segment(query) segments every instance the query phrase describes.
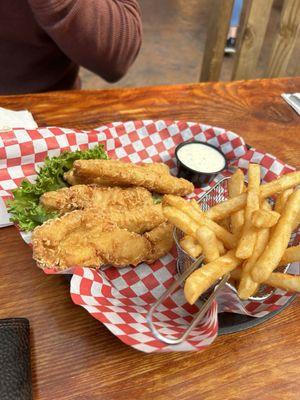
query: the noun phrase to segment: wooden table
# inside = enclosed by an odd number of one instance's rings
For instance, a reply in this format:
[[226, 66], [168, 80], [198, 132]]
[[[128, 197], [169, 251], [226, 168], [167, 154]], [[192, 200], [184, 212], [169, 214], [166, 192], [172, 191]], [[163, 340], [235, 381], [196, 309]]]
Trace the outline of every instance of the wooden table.
[[[0, 282], [1, 318], [22, 316], [30, 319], [32, 334], [33, 383], [36, 399], [56, 400], [74, 399], [78, 400], [99, 399], [103, 400], [168, 399], [222, 400], [233, 399], [300, 399], [299, 379], [300, 363], [300, 323], [299, 298], [287, 309], [270, 321], [247, 331], [220, 337], [205, 352], [188, 354], [143, 354], [124, 345], [83, 309], [72, 304], [68, 291], [68, 285], [64, 278], [57, 276], [46, 276], [35, 265], [31, 257], [31, 250], [21, 239], [14, 227], [0, 229], [0, 258], [1, 278]], [[299, 117], [280, 97], [281, 92], [300, 92], [300, 78], [183, 85], [118, 90], [66, 92], [23, 96], [0, 97], [0, 106], [15, 109], [27, 108], [32, 112], [39, 126], [50, 125], [88, 129], [112, 121], [146, 118], [160, 118], [194, 120], [231, 129], [244, 137], [247, 143], [269, 152], [299, 168], [300, 161]]]

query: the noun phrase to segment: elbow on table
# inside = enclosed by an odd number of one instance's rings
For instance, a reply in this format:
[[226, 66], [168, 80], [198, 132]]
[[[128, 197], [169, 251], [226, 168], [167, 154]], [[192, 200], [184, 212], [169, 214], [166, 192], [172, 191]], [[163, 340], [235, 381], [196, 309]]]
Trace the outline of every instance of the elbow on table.
[[128, 57], [128, 59], [114, 62], [110, 63], [109, 67], [106, 68], [104, 72], [103, 70], [101, 75], [106, 81], [110, 83], [114, 83], [118, 81], [124, 77], [132, 66], [136, 58], [140, 48], [140, 46], [132, 57]]
[[102, 75], [103, 79], [110, 83], [114, 83], [117, 82], [125, 76], [131, 65], [130, 63], [130, 65], [123, 67], [125, 66], [120, 67], [118, 66], [114, 67], [114, 66], [104, 73]]
[[105, 68], [100, 71], [94, 71], [97, 73], [105, 80], [110, 83], [114, 83], [118, 81], [124, 77], [135, 61], [137, 57], [140, 50], [142, 41], [140, 36], [135, 44], [135, 48], [129, 51], [127, 54], [120, 57], [116, 56], [112, 61], [107, 64]]
[[83, 63], [81, 65], [85, 68], [93, 72], [109, 83], [114, 83], [118, 81], [124, 77], [132, 65], [136, 57], [136, 55], [130, 60], [125, 61], [121, 60], [120, 61], [116, 60], [109, 62], [106, 61], [105, 65], [101, 64], [99, 65]]

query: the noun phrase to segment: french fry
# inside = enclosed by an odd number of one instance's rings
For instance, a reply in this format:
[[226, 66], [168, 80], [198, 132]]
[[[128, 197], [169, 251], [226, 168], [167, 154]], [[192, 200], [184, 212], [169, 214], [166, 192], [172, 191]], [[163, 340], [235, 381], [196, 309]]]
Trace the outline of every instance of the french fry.
[[[222, 227], [230, 232], [230, 217], [229, 217], [222, 220], [217, 223]], [[204, 216], [204, 212], [202, 211], [200, 206], [195, 199], [191, 199], [193, 200], [190, 200], [190, 204], [193, 206], [196, 211], [200, 212], [202, 216]], [[223, 243], [218, 239], [217, 239], [219, 251], [220, 251], [220, 255], [225, 254], [226, 251], [225, 250]]]
[[[257, 260], [265, 249], [269, 239], [270, 231], [267, 227], [258, 231], [256, 240], [253, 252], [250, 258], [244, 262], [241, 273], [241, 277], [240, 282], [238, 288], [238, 293], [240, 298], [245, 300], [254, 295], [254, 293], [258, 290], [259, 284], [254, 281], [251, 276], [250, 272]], [[266, 210], [270, 210], [271, 207], [267, 201], [264, 201], [262, 207]]]
[[[237, 196], [245, 191], [244, 175], [241, 169], [237, 169], [233, 175], [231, 177], [228, 182], [228, 190], [229, 198], [233, 198]], [[245, 211], [241, 210], [234, 213], [232, 214], [230, 218], [231, 231], [232, 233], [237, 235], [241, 233], [243, 225], [244, 225], [244, 212]]]
[[238, 267], [234, 269], [230, 272], [230, 276], [233, 280], [238, 281], [241, 279], [242, 273], [242, 268], [240, 267]]
[[202, 213], [201, 207], [200, 206], [195, 199], [191, 199], [193, 200], [190, 200], [190, 204], [193, 206], [196, 211], [200, 211]]
[[[279, 288], [283, 290], [290, 291], [300, 292], [300, 276], [293, 275], [289, 274], [275, 272], [274, 271], [264, 283], [275, 288]], [[240, 279], [242, 274], [242, 270], [239, 268], [235, 268], [231, 273], [231, 277], [236, 280]]]
[[261, 185], [260, 194], [261, 198], [266, 198], [272, 196], [277, 193], [279, 193], [286, 190], [294, 187], [300, 184], [300, 171], [296, 171], [288, 174], [286, 174], [277, 179], [267, 183], [263, 185]]
[[190, 201], [186, 200], [183, 198], [179, 196], [171, 195], [164, 195], [163, 198], [163, 206], [167, 205], [178, 208], [179, 209], [187, 214], [192, 218], [196, 220], [196, 222], [203, 217], [204, 214], [199, 206], [195, 204], [196, 202], [192, 200]]
[[[274, 207], [274, 211], [278, 212], [280, 215], [284, 209], [286, 203], [289, 197], [293, 192], [293, 189], [288, 189], [280, 193], [279, 193], [276, 199], [275, 205]], [[293, 226], [293, 231], [296, 229], [299, 224], [300, 219], [300, 215], [298, 215]], [[275, 228], [274, 226], [271, 230], [271, 232], [273, 232]]]
[[296, 246], [292, 246], [286, 249], [280, 261], [279, 265], [282, 266], [295, 262], [300, 261], [300, 245]]
[[276, 200], [274, 208], [274, 211], [278, 212], [280, 214], [283, 212], [284, 208], [289, 196], [293, 193], [293, 189], [288, 189], [278, 194]]
[[[217, 223], [222, 227], [230, 232], [230, 217], [229, 217], [222, 220]], [[194, 207], [194, 209], [202, 214], [202, 216], [204, 216], [204, 212], [202, 211], [200, 206], [195, 199], [191, 199], [193, 200], [190, 200], [190, 204]], [[225, 253], [225, 249], [223, 243], [219, 240], [217, 241], [219, 242], [218, 244], [219, 250], [221, 255]], [[221, 252], [220, 250], [221, 248]]]
[[287, 291], [291, 291], [300, 292], [300, 276], [293, 275], [274, 272], [273, 271], [265, 283], [273, 287], [282, 289]]
[[174, 207], [168, 206], [164, 206], [163, 209], [163, 213], [166, 218], [175, 226], [187, 235], [193, 236], [194, 237], [196, 236], [196, 232], [199, 227], [199, 225], [191, 218], [183, 212], [180, 210]]
[[216, 236], [212, 230], [211, 230], [206, 226], [202, 226], [197, 230], [196, 235], [196, 237], [203, 251], [203, 255], [205, 256], [205, 262], [209, 263], [219, 258], [220, 254], [218, 248], [217, 240]]
[[[216, 237], [224, 243], [226, 247], [230, 249], [235, 247], [237, 242], [236, 237], [219, 225], [213, 221], [205, 217], [204, 213], [195, 209], [189, 202], [178, 196], [170, 195], [165, 195], [163, 199], [163, 203], [175, 207], [190, 217], [195, 222], [200, 226], [205, 225], [215, 233]], [[195, 234], [191, 234], [194, 236], [195, 238]], [[177, 225], [173, 222], [176, 227]]]
[[[238, 294], [241, 300], [247, 300], [248, 298], [253, 296], [257, 291], [259, 287], [259, 284], [252, 280], [249, 270], [248, 272], [243, 273], [244, 266], [243, 264], [241, 275], [243, 276], [243, 280], [241, 279], [238, 286]], [[245, 266], [247, 264], [246, 260], [245, 262]]]
[[238, 211], [243, 209], [245, 207], [247, 199], [247, 193], [243, 193], [231, 199], [229, 199], [221, 203], [215, 205], [208, 210], [204, 213], [207, 218], [209, 218], [214, 221], [219, 221], [224, 219], [228, 217], [232, 214]]
[[217, 244], [219, 252], [219, 253], [221, 256], [225, 254], [226, 252], [226, 250], [224, 246], [222, 241], [217, 238]]
[[273, 211], [269, 211], [260, 209], [253, 212], [251, 219], [252, 224], [257, 228], [269, 228], [275, 226], [278, 221], [280, 217], [280, 213]]
[[228, 217], [220, 221], [218, 221], [218, 224], [225, 229], [230, 232], [231, 227], [230, 226], [230, 217]]
[[[231, 279], [235, 280], [235, 286], [238, 292], [239, 297], [243, 300], [247, 300], [249, 297], [254, 295], [258, 289], [259, 288], [259, 284], [258, 284], [252, 280], [250, 275], [249, 272], [243, 275], [244, 277], [243, 287], [244, 288], [240, 289], [239, 288], [241, 284], [241, 280], [243, 272], [243, 269], [247, 261], [244, 261], [244, 263], [242, 266], [235, 269], [230, 273]], [[249, 277], [250, 276], [250, 279], [248, 279]]]
[[[269, 233], [269, 229], [263, 229], [258, 232], [258, 235], [253, 254], [244, 264], [242, 270], [239, 270], [240, 276], [240, 281], [238, 289], [238, 293], [240, 298], [245, 300], [250, 297], [254, 295], [260, 285], [253, 281], [251, 277], [250, 272], [257, 258], [257, 253], [259, 257], [263, 252], [265, 248], [268, 241]], [[291, 262], [298, 261], [300, 260], [300, 244], [299, 246], [289, 247], [285, 252], [280, 262], [280, 265], [285, 265]], [[298, 278], [294, 279], [293, 275], [288, 277], [289, 278], [284, 278], [284, 282], [280, 286], [279, 281], [279, 277], [283, 276], [283, 274], [277, 274], [274, 278], [278, 275], [278, 279], [273, 281], [267, 281], [266, 283], [272, 286], [278, 287], [282, 288], [286, 290], [292, 290], [292, 286], [287, 286], [290, 281], [291, 285], [295, 282], [299, 282]], [[266, 210], [270, 210], [271, 208], [270, 204], [266, 201], [265, 201], [262, 207]], [[234, 277], [236, 280], [236, 277], [233, 273]]]
[[187, 253], [192, 257], [197, 259], [202, 252], [202, 249], [200, 245], [194, 237], [189, 235], [185, 235], [180, 241], [180, 244], [183, 250]]
[[[246, 206], [247, 198], [247, 193], [242, 193], [242, 194], [226, 201], [218, 204], [212, 207], [207, 211], [205, 212], [205, 216], [215, 221], [221, 220], [229, 216], [233, 213], [242, 209]], [[296, 171], [291, 173], [284, 175], [278, 179], [262, 185], [260, 187], [260, 201], [275, 194], [296, 186], [300, 184], [300, 171]]]
[[184, 290], [185, 298], [190, 304], [194, 304], [199, 297], [220, 278], [226, 274], [230, 272], [239, 265], [240, 261], [235, 255], [233, 250], [230, 250], [223, 256], [214, 261], [203, 266], [198, 269], [191, 274], [187, 279], [185, 283]]
[[300, 223], [300, 215], [298, 215], [295, 220], [293, 226], [292, 231], [295, 231]]
[[251, 275], [253, 280], [258, 283], [266, 281], [279, 264], [288, 245], [292, 231], [294, 222], [300, 210], [300, 190], [296, 190], [288, 199], [283, 212], [272, 234], [269, 242], [264, 252], [258, 259], [251, 271]]
[[257, 164], [249, 164], [248, 175], [248, 184], [247, 201], [245, 211], [245, 220], [241, 235], [236, 251], [236, 255], [238, 258], [245, 259], [250, 257], [252, 253], [254, 248], [257, 235], [256, 228], [252, 224], [251, 218], [253, 212], [259, 209], [259, 197], [260, 175], [260, 166]]

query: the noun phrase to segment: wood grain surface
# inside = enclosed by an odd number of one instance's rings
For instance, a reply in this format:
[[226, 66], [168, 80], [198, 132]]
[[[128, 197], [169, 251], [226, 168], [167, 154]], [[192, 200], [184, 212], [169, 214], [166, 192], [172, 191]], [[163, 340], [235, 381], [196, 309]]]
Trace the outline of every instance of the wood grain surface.
[[257, 70], [257, 66], [265, 36], [273, 3], [273, 0], [265, 0], [262, 2], [259, 0], [253, 0], [249, 2], [249, 0], [244, 2], [243, 11], [240, 19], [239, 32], [236, 45], [237, 51], [235, 58], [232, 77], [232, 80], [243, 79], [250, 79], [256, 76]]
[[233, 0], [228, 0], [225, 2], [221, 0], [212, 0], [211, 8], [204, 52], [200, 77], [200, 81], [204, 82], [209, 81], [219, 81], [224, 55], [224, 50], [230, 25], [231, 13], [232, 15]]
[[[203, 353], [143, 354], [124, 345], [83, 309], [72, 304], [68, 291], [68, 282], [61, 276], [46, 276], [31, 259], [31, 249], [24, 243], [15, 229], [10, 227], [0, 230], [0, 266], [1, 270], [0, 291], [1, 304], [0, 317], [26, 317], [30, 320], [32, 337], [33, 377], [35, 399], [46, 400], [95, 400], [138, 400], [142, 399], [225, 400], [230, 399], [295, 400], [300, 398], [299, 376], [300, 366], [300, 324], [299, 297], [291, 306], [268, 322], [247, 331], [220, 337]], [[55, 125], [88, 129], [106, 122], [112, 121], [145, 118], [160, 118], [193, 120], [229, 128], [243, 136], [247, 142], [273, 154], [299, 168], [300, 150], [299, 127], [300, 117], [279, 97], [282, 92], [300, 92], [300, 78], [241, 82], [199, 84], [92, 92], [67, 92], [22, 96], [0, 97], [0, 106], [15, 109], [29, 108], [39, 125]]]
[[289, 63], [291, 60], [292, 53], [300, 33], [300, 4], [299, 0], [284, 0], [280, 23], [280, 27], [275, 39], [271, 54], [267, 71], [265, 76], [272, 77], [285, 76]]

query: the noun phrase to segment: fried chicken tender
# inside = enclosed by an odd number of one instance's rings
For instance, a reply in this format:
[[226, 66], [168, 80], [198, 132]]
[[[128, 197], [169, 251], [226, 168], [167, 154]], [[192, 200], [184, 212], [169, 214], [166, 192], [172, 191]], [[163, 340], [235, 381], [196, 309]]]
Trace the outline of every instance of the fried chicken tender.
[[145, 232], [144, 236], [151, 244], [151, 248], [149, 263], [153, 262], [161, 257], [165, 255], [170, 251], [172, 247], [174, 242], [173, 235], [174, 226], [168, 222], [164, 222], [153, 229], [149, 232]]
[[[96, 185], [99, 187], [108, 187], [113, 186], [111, 182], [111, 180], [103, 178], [98, 177], [96, 178], [86, 177], [82, 177], [75, 175], [74, 169], [70, 170], [64, 174], [64, 178], [69, 184], [73, 186], [76, 185], [80, 185], [84, 184], [87, 185], [91, 184]], [[126, 185], [118, 184], [119, 187], [128, 187], [128, 185]]]
[[88, 210], [79, 210], [68, 213], [61, 217], [45, 222], [42, 226], [36, 227], [32, 234], [33, 257], [41, 268], [51, 268], [55, 267], [59, 270], [64, 270], [74, 266], [80, 266], [96, 268], [107, 264], [120, 267], [128, 265], [136, 265], [142, 262], [152, 262], [157, 258], [167, 253], [172, 245], [170, 238], [170, 228], [166, 222], [155, 228], [152, 232], [143, 235], [118, 227], [117, 224], [109, 220], [105, 219], [96, 212], [90, 209]]
[[60, 270], [68, 269], [73, 266], [98, 267], [102, 265], [109, 264], [118, 266], [131, 264], [136, 265], [146, 259], [151, 249], [150, 243], [143, 236], [118, 227], [118, 226], [110, 221], [104, 219], [96, 214], [91, 217], [90, 212], [80, 211], [74, 211], [57, 219], [47, 221], [46, 223], [34, 230], [32, 238], [33, 250], [33, 257], [41, 268], [50, 267], [54, 267]]
[[[85, 184], [92, 183], [96, 184], [99, 186], [110, 186], [111, 184], [109, 179], [102, 178], [102, 180], [99, 176], [98, 178], [93, 178], [89, 179], [88, 177], [84, 177], [80, 178], [79, 176], [75, 176], [74, 171], [72, 168], [71, 170], [65, 173], [64, 175], [64, 179], [71, 185]], [[149, 171], [153, 170], [155, 172], [162, 174], [170, 174], [169, 168], [166, 164], [162, 163], [144, 163], [142, 164], [137, 164], [139, 165], [144, 168], [145, 168]]]
[[194, 187], [192, 183], [182, 178], [177, 178], [162, 170], [166, 169], [162, 166], [151, 168], [145, 165], [149, 164], [140, 165], [127, 163], [117, 160], [75, 160], [73, 167], [73, 177], [78, 178], [81, 182], [88, 183], [94, 183], [102, 185], [121, 186], [141, 186], [151, 191], [163, 194], [173, 194], [181, 196], [187, 195], [193, 191]]
[[100, 210], [107, 210], [112, 206], [115, 210], [120, 209], [125, 211], [140, 207], [153, 206], [152, 194], [144, 188], [140, 187], [125, 188], [113, 187], [100, 188], [94, 185], [77, 185], [69, 188], [63, 188], [56, 191], [47, 192], [40, 197], [40, 203], [48, 210], [54, 210], [59, 211], [60, 214], [79, 209], [84, 209], [88, 207], [94, 207]]
[[116, 224], [118, 227], [126, 229], [132, 232], [138, 233], [142, 233], [150, 231], [161, 224], [166, 221], [163, 213], [161, 204], [151, 205], [151, 206], [135, 208], [127, 211], [111, 208], [106, 212], [102, 213], [104, 219], [108, 219]]
[[69, 184], [73, 186], [74, 185], [87, 184], [90, 182], [82, 182], [84, 181], [79, 179], [81, 178], [76, 178], [74, 175], [74, 171], [75, 170], [71, 169], [63, 175], [65, 181]]

